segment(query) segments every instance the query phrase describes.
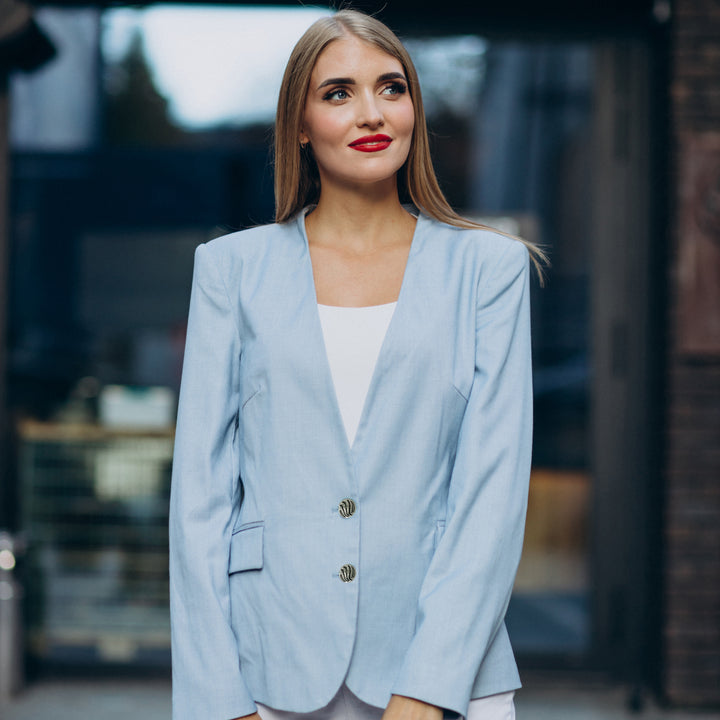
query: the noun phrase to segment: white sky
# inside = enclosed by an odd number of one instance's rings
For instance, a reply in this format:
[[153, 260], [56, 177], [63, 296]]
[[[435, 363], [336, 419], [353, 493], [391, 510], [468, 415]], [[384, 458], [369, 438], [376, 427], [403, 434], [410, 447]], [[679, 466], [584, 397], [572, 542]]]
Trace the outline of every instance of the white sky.
[[224, 123], [241, 124], [256, 121], [269, 121], [274, 117], [277, 95], [284, 67], [293, 46], [310, 24], [320, 17], [330, 14], [326, 8], [236, 8], [216, 6], [182, 6], [164, 5], [141, 10], [126, 8], [108, 10], [103, 15], [102, 50], [108, 62], [117, 62], [125, 55], [136, 28], [140, 28], [143, 34], [146, 54], [158, 89], [168, 100], [172, 117], [180, 125], [196, 129]]
[[[326, 9], [303, 7], [236, 7], [199, 5], [165, 5], [143, 8], [70, 8], [51, 6], [37, 9], [36, 19], [59, 50], [57, 57], [34, 73], [14, 73], [11, 77], [11, 141], [15, 149], [91, 148], [97, 140], [99, 111], [103, 100], [98, 93], [98, 70], [105, 64], [108, 89], [123, 80], [117, 65], [126, 55], [135, 32], [140, 31], [156, 87], [167, 98], [174, 123], [191, 130], [210, 129], [219, 125], [240, 125], [257, 122], [270, 124], [274, 117], [277, 94], [284, 67], [293, 45], [312, 22], [330, 12]], [[476, 111], [484, 76], [486, 41], [474, 35], [411, 40], [407, 43], [419, 72], [428, 116], [446, 111], [472, 118]], [[104, 63], [98, 63], [98, 32]]]
[[[224, 124], [236, 125], [273, 121], [281, 77], [292, 47], [312, 22], [330, 14], [330, 10], [310, 7], [284, 7], [270, 8], [211, 6], [163, 5], [142, 9], [120, 8], [106, 10], [102, 16], [102, 52], [108, 64], [118, 63], [126, 54], [136, 30], [141, 30], [147, 59], [157, 88], [168, 99], [171, 116], [178, 125], [192, 129], [201, 129]], [[446, 109], [459, 114], [471, 115], [475, 109], [484, 73], [485, 41], [475, 35], [408, 41], [421, 81], [428, 115]]]

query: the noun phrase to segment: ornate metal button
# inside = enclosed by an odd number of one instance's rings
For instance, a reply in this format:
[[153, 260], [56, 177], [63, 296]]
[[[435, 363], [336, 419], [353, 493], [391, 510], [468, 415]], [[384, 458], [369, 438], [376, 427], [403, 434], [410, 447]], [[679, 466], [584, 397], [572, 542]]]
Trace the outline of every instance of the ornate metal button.
[[344, 518], [348, 518], [352, 516], [355, 512], [356, 508], [356, 504], [353, 500], [349, 498], [345, 498], [340, 502], [338, 507], [340, 515]]
[[349, 582], [353, 581], [356, 576], [356, 571], [355, 567], [351, 564], [344, 564], [340, 569], [339, 576], [342, 582]]

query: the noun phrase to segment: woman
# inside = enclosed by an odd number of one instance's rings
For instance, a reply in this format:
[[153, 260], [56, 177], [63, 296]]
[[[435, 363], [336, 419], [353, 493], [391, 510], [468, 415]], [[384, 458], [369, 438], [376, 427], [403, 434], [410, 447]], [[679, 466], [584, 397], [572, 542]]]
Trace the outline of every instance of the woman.
[[315, 22], [293, 50], [280, 91], [276, 131], [276, 223], [221, 237], [197, 249], [176, 439], [171, 504], [171, 594], [175, 720], [297, 719], [439, 720], [445, 711], [480, 720], [513, 718], [512, 694], [520, 683], [503, 620], [521, 551], [530, 459], [532, 401], [528, 304], [528, 252], [523, 244], [458, 217], [446, 203], [433, 175], [418, 81], [411, 60], [397, 38], [381, 22], [352, 10]]

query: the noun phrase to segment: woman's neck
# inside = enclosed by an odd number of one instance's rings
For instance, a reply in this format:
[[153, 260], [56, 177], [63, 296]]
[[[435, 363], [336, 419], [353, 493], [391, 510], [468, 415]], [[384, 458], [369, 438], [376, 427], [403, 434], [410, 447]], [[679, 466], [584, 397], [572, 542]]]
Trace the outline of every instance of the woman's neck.
[[363, 254], [371, 252], [388, 243], [396, 243], [400, 238], [411, 237], [415, 222], [414, 218], [402, 207], [396, 192], [378, 197], [360, 194], [322, 193], [316, 208], [306, 218], [306, 228], [311, 244], [327, 246], [341, 246], [350, 251]]

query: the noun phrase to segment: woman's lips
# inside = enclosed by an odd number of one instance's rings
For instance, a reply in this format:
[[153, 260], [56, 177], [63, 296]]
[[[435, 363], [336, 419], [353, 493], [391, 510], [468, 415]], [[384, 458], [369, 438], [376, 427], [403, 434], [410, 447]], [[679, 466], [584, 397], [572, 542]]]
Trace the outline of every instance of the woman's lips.
[[390, 137], [382, 134], [367, 136], [361, 137], [349, 144], [350, 147], [361, 152], [376, 152], [386, 149], [391, 144], [392, 140]]

